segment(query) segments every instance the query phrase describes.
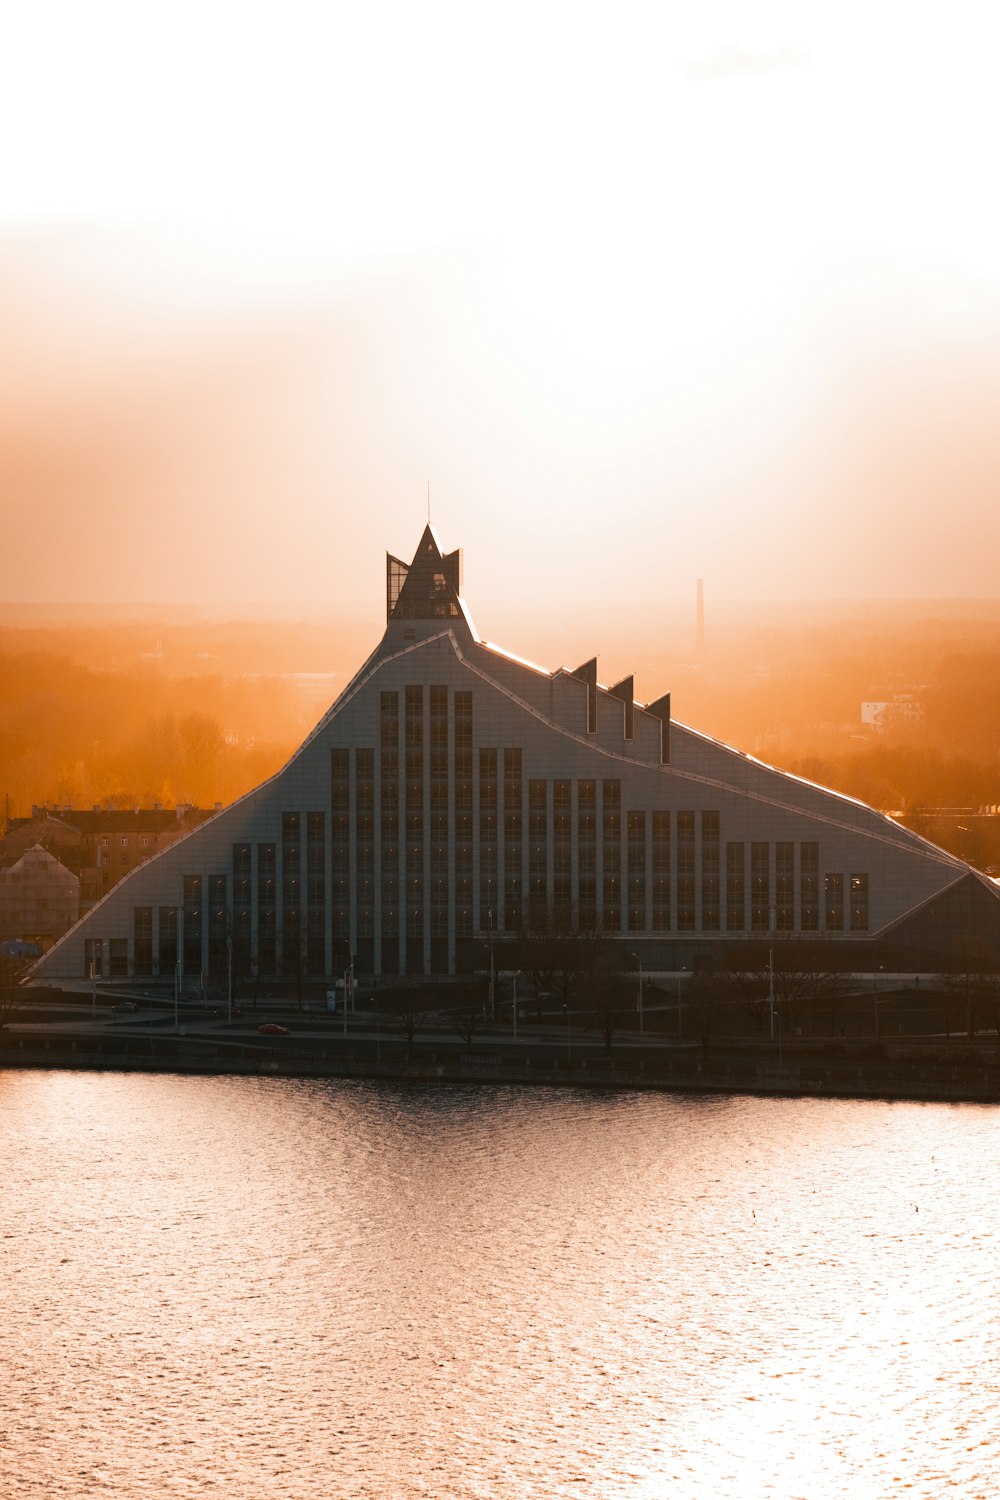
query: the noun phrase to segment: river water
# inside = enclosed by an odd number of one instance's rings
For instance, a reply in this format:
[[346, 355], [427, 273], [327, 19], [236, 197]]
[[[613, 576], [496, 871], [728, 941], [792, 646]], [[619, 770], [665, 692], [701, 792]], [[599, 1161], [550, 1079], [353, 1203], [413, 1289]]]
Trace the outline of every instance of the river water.
[[1000, 1492], [998, 1261], [1000, 1112], [984, 1107], [249, 1079], [0, 1071], [0, 1497], [267, 1498], [271, 1500], [642, 1497], [993, 1496]]

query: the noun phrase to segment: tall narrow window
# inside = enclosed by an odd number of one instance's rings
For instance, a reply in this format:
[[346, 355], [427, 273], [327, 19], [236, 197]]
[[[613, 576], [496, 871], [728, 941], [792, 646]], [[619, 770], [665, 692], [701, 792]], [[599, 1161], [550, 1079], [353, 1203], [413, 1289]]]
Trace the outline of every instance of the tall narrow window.
[[277, 960], [276, 949], [276, 849], [275, 843], [258, 843], [257, 848], [258, 927], [257, 955], [258, 974], [271, 976], [276, 973]]
[[695, 815], [693, 811], [682, 811], [677, 813], [677, 925], [679, 931], [693, 931], [695, 927], [696, 903], [695, 880]]
[[751, 920], [752, 930], [756, 932], [765, 932], [771, 930], [770, 897], [770, 845], [765, 842], [751, 842]]
[[559, 778], [553, 784], [553, 924], [556, 932], [568, 932], [572, 922], [571, 796], [571, 781]]
[[209, 880], [209, 918], [208, 927], [209, 949], [208, 962], [209, 972], [215, 984], [220, 985], [226, 981], [228, 969], [229, 918], [227, 880], [226, 875], [214, 875]]
[[817, 842], [803, 842], [800, 849], [801, 888], [800, 892], [801, 930], [805, 932], [817, 931], [819, 924], [819, 847]]
[[652, 812], [652, 922], [654, 931], [665, 931], [670, 929], [670, 812], [663, 809]]
[[399, 974], [400, 889], [399, 762], [399, 708], [397, 692], [383, 691], [380, 698], [381, 843], [381, 966], [383, 975]]
[[621, 782], [616, 778], [605, 778], [602, 783], [603, 889], [603, 927], [605, 931], [620, 932], [622, 927]]
[[778, 841], [775, 846], [775, 894], [776, 930], [781, 931], [791, 931], [794, 927], [794, 844], [789, 841]]
[[133, 908], [133, 922], [134, 970], [136, 975], [151, 975], [153, 968], [153, 940], [152, 907], [138, 906]]
[[851, 906], [850, 925], [852, 931], [867, 931], [869, 924], [869, 878], [867, 874], [852, 874], [850, 878], [851, 896]]
[[523, 792], [522, 753], [519, 748], [509, 748], [504, 750], [504, 925], [506, 932], [517, 933], [524, 925], [523, 896]]
[[468, 942], [473, 936], [473, 698], [471, 690], [458, 690], [454, 695], [455, 914], [456, 942], [456, 965], [462, 973], [472, 966], [473, 954]]
[[178, 912], [176, 907], [160, 907], [158, 911], [158, 956], [160, 977], [174, 978], [178, 957]]
[[840, 874], [826, 874], [825, 879], [825, 926], [827, 931], [842, 931], [844, 926], [844, 876]]
[[579, 780], [577, 791], [578, 803], [579, 926], [582, 933], [593, 933], [597, 926], [596, 851], [596, 783], [593, 779]]
[[322, 811], [313, 811], [306, 814], [306, 966], [309, 974], [322, 975], [325, 970], [325, 894], [326, 838], [325, 818]]
[[528, 842], [529, 862], [529, 888], [528, 923], [530, 931], [541, 934], [549, 929], [549, 910], [547, 880], [548, 834], [547, 786], [546, 780], [531, 779], [528, 786], [529, 820]]
[[498, 881], [498, 757], [496, 749], [480, 749], [479, 756], [480, 882], [480, 928], [485, 933], [495, 932], [499, 928]]
[[183, 965], [185, 975], [192, 977], [200, 984], [203, 979], [202, 952], [202, 880], [200, 876], [183, 876], [183, 919], [184, 923], [183, 944]]
[[251, 969], [252, 937], [251, 923], [252, 905], [252, 866], [251, 844], [240, 842], [232, 845], [232, 909], [233, 975], [235, 983], [250, 976]]
[[375, 968], [374, 931], [376, 897], [374, 884], [375, 876], [375, 750], [366, 746], [355, 750], [355, 824], [357, 929], [355, 951], [355, 971], [364, 974], [373, 973]]
[[429, 691], [430, 703], [430, 880], [431, 972], [446, 975], [449, 970], [448, 934], [449, 904], [448, 872], [450, 839], [448, 798], [449, 778], [448, 688], [432, 684]]
[[702, 930], [717, 932], [720, 928], [720, 814], [716, 811], [703, 811], [701, 815], [701, 835]]
[[[282, 974], [299, 982], [304, 974], [304, 954], [302, 948], [304, 925], [302, 910], [302, 874], [301, 815], [296, 812], [283, 812], [282, 817]], [[333, 757], [344, 756], [346, 769], [346, 751], [332, 751]]]
[[628, 931], [633, 932], [645, 930], [646, 924], [645, 910], [646, 900], [646, 817], [644, 811], [632, 811], [627, 814], [627, 885]]
[[726, 872], [726, 923], [727, 931], [744, 931], [746, 926], [745, 893], [745, 873], [746, 859], [745, 844], [741, 842], [728, 842], [726, 846], [727, 851]]
[[425, 904], [424, 859], [425, 841], [424, 820], [424, 688], [419, 685], [408, 685], [405, 690], [404, 748], [405, 754], [405, 857], [406, 969], [409, 974], [419, 975], [424, 973], [424, 922]]

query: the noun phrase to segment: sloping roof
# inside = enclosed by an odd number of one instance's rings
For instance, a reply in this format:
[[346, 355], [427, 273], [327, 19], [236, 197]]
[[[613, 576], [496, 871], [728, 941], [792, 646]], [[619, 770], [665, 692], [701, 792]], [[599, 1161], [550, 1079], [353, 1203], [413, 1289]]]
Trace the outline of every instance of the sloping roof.
[[22, 822], [13, 828], [0, 843], [0, 868], [9, 867], [18, 861], [28, 849], [38, 845], [57, 854], [80, 850], [81, 832], [61, 819], [48, 814], [44, 818]]

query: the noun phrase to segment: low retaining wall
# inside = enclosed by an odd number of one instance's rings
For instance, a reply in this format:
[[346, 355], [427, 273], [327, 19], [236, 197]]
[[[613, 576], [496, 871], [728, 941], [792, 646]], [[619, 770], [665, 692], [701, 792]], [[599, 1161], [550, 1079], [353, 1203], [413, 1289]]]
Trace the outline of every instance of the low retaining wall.
[[1000, 1103], [1000, 1066], [958, 1061], [803, 1056], [781, 1062], [754, 1054], [722, 1056], [699, 1052], [671, 1054], [652, 1048], [643, 1056], [623, 1054], [609, 1059], [599, 1052], [567, 1058], [528, 1050], [510, 1056], [500, 1052], [463, 1053], [420, 1049], [408, 1057], [404, 1049], [372, 1049], [324, 1041], [307, 1048], [300, 1041], [279, 1045], [197, 1038], [118, 1035], [104, 1037], [6, 1036], [0, 1042], [0, 1067], [56, 1068], [306, 1077], [339, 1077], [463, 1083], [483, 1082], [554, 1086], [858, 1098], [887, 1098], [963, 1102]]

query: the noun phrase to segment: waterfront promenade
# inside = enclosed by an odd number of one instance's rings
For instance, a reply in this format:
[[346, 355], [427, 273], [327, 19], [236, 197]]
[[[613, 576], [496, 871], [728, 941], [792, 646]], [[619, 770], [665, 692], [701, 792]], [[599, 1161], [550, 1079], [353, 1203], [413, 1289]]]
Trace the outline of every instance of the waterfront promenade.
[[[133, 990], [135, 1010], [123, 1010], [121, 994], [45, 1000], [15, 1013], [0, 1032], [0, 1066], [186, 1073], [401, 1079], [700, 1092], [917, 1099], [1000, 1103], [1000, 1041], [994, 1036], [832, 1040], [677, 1042], [656, 1034], [622, 1031], [607, 1048], [595, 1032], [576, 1023], [521, 1026], [515, 1038], [511, 1025], [484, 1025], [463, 1038], [444, 1022], [428, 1022], [409, 1039], [391, 1018], [361, 1011], [346, 1018], [313, 1012], [274, 998], [230, 1017], [226, 1007], [188, 1006], [178, 1009]], [[262, 1023], [282, 1028], [273, 1035], [260, 1034]]]

